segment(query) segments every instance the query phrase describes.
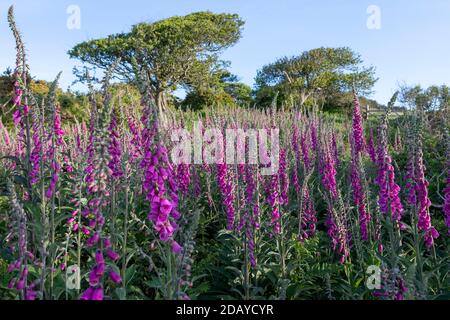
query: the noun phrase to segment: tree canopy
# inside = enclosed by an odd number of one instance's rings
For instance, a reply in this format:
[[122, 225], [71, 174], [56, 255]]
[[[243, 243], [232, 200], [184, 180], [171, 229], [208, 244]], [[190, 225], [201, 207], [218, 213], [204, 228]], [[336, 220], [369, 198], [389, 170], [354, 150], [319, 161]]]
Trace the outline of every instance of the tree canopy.
[[433, 85], [427, 88], [423, 88], [419, 85], [414, 86], [403, 86], [401, 89], [400, 102], [409, 107], [416, 108], [416, 107], [426, 111], [448, 110], [450, 103], [450, 88], [446, 85], [436, 86], [438, 85]]
[[180, 86], [187, 88], [198, 87], [198, 83], [204, 82], [211, 78], [211, 74], [220, 63], [219, 56], [222, 51], [236, 43], [240, 38], [244, 22], [235, 14], [216, 14], [209, 12], [198, 12], [183, 16], [176, 16], [151, 23], [140, 23], [133, 26], [131, 32], [112, 35], [105, 38], [87, 41], [79, 44], [69, 51], [70, 56], [102, 69], [106, 69], [120, 57], [120, 62], [117, 68], [117, 76], [130, 81], [135, 81], [137, 75], [145, 80], [150, 86], [146, 89], [152, 91], [159, 106], [166, 104], [166, 94]]
[[328, 48], [322, 47], [304, 52], [297, 56], [280, 58], [273, 63], [266, 65], [257, 72], [255, 91], [256, 103], [263, 105], [271, 103], [274, 97], [278, 96], [279, 103], [286, 102], [291, 98], [303, 105], [313, 94], [329, 101], [344, 93], [351, 91], [353, 86], [361, 94], [368, 94], [376, 81], [374, 74], [374, 67], [362, 67], [362, 60], [359, 54], [346, 47], [336, 48]]
[[199, 109], [204, 106], [225, 105], [242, 105], [247, 106], [252, 103], [252, 89], [247, 85], [239, 81], [238, 77], [225, 69], [219, 69], [211, 73], [210, 79], [208, 81], [194, 85], [189, 90], [182, 104], [184, 108]]

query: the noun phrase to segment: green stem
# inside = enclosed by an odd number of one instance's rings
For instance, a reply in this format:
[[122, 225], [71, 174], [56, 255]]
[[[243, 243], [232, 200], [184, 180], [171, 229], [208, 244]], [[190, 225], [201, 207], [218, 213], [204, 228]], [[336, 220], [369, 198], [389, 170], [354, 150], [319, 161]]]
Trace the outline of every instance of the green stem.
[[127, 249], [128, 227], [128, 214], [129, 201], [128, 197], [129, 189], [127, 186], [125, 193], [125, 207], [124, 228], [124, 236], [122, 252], [122, 261], [123, 259], [121, 271], [122, 277], [122, 283], [124, 294], [125, 300], [126, 298], [126, 278], [127, 256]]
[[247, 234], [244, 230], [243, 234], [244, 250], [244, 282], [245, 296], [245, 300], [250, 300], [249, 287], [249, 275], [250, 271], [248, 257], [248, 249], [247, 238]]

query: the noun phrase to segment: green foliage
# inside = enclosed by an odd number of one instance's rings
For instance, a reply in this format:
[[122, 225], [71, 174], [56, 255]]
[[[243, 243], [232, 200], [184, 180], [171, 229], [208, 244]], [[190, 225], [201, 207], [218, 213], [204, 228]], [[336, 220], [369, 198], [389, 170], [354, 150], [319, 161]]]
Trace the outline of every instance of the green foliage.
[[221, 106], [227, 107], [237, 105], [248, 106], [252, 103], [251, 88], [245, 84], [239, 82], [237, 76], [233, 75], [225, 69], [221, 68], [210, 75], [209, 80], [193, 85], [187, 87], [188, 92], [181, 104], [184, 109], [200, 110], [204, 107]]
[[416, 85], [411, 87], [403, 86], [401, 92], [401, 102], [405, 105], [409, 107], [418, 108], [422, 110], [429, 111], [435, 111], [439, 110], [448, 112], [448, 110], [450, 103], [450, 89], [447, 85], [443, 85], [439, 86], [434, 85], [424, 89], [420, 85]]
[[130, 81], [136, 81], [139, 77], [144, 79], [157, 100], [158, 105], [165, 104], [166, 94], [179, 86], [187, 86], [198, 87], [199, 83], [206, 81], [219, 62], [219, 53], [237, 42], [241, 35], [241, 29], [244, 23], [236, 14], [216, 14], [209, 12], [198, 12], [183, 16], [175, 16], [152, 23], [140, 23], [134, 26], [129, 33], [116, 34], [106, 38], [87, 41], [79, 44], [69, 51], [70, 56], [104, 70], [116, 59], [121, 58], [117, 71], [117, 76]]
[[[81, 44], [73, 49], [73, 55], [108, 68], [102, 89], [88, 94], [64, 92], [57, 87], [59, 75], [53, 83], [29, 79], [24, 60], [21, 66], [30, 103], [29, 112], [15, 129], [1, 128], [0, 139], [10, 133], [9, 142], [0, 146], [0, 299], [24, 299], [27, 290], [35, 289], [38, 299], [78, 299], [85, 288], [101, 286], [106, 299], [249, 299], [378, 299], [374, 291], [366, 286], [368, 265], [380, 267], [384, 277], [382, 291], [395, 290], [382, 299], [396, 299], [395, 293], [406, 287], [403, 299], [449, 299], [449, 240], [441, 209], [448, 157], [448, 114], [433, 107], [437, 96], [446, 103], [446, 90], [427, 89], [424, 99], [420, 89], [406, 95], [419, 110], [399, 114], [385, 113], [388, 152], [395, 168], [395, 180], [400, 186], [405, 200], [405, 175], [409, 144], [419, 143], [423, 151], [433, 224], [441, 235], [429, 249], [425, 246], [423, 232], [417, 231], [417, 206], [404, 204], [404, 231], [389, 216], [379, 213], [379, 186], [374, 182], [379, 166], [363, 152], [355, 165], [361, 164], [361, 183], [371, 215], [368, 240], [359, 237], [360, 220], [349, 181], [352, 162], [350, 140], [352, 120], [349, 114], [328, 114], [302, 107], [322, 101], [325, 108], [349, 103], [349, 91], [354, 84], [360, 91], [368, 90], [374, 82], [372, 69], [354, 70], [361, 62], [359, 57], [346, 48], [331, 49], [319, 48], [265, 67], [258, 75], [259, 97], [271, 105], [277, 96], [280, 103], [292, 102], [293, 110], [229, 108], [194, 111], [175, 110], [170, 129], [159, 127], [155, 136], [139, 107], [148, 102], [132, 82], [108, 84], [119, 55], [123, 58], [118, 73], [135, 78], [136, 59], [147, 72], [147, 81], [162, 93], [181, 85], [189, 92], [184, 102], [198, 109], [206, 105], [246, 105], [252, 102], [249, 88], [238, 81], [218, 60], [218, 52], [238, 40], [242, 23], [236, 15], [197, 13], [183, 17], [175, 17], [150, 24], [139, 24], [129, 33]], [[283, 175], [262, 176], [259, 165], [227, 166], [225, 176], [219, 177], [217, 165], [188, 165], [189, 174], [157, 154], [170, 145], [169, 136], [174, 128], [190, 128], [200, 117], [207, 124], [224, 124], [244, 128], [280, 128], [281, 147], [287, 152], [286, 181]], [[323, 159], [327, 151], [336, 162], [337, 196], [332, 201], [325, 195]], [[332, 209], [337, 222], [337, 232], [350, 242], [348, 255], [339, 262], [342, 252], [330, 239], [327, 216]], [[167, 240], [158, 233], [159, 224], [148, 214], [169, 215], [178, 226]], [[158, 179], [169, 180], [171, 190], [163, 195], [154, 189], [148, 194], [143, 193], [144, 173], [151, 173], [149, 185]], [[310, 156], [310, 169], [293, 147], [294, 126], [309, 150], [300, 153]], [[81, 289], [68, 287], [68, 266], [81, 266]], [[6, 102], [10, 99], [11, 72], [7, 71], [0, 79], [0, 89]], [[55, 146], [58, 103], [63, 116], [64, 142]], [[233, 207], [235, 223], [232, 230], [223, 230], [228, 218], [223, 207]], [[107, 247], [119, 256], [100, 262], [95, 253]], [[107, 268], [100, 284], [88, 278], [104, 262]], [[9, 17], [20, 54], [25, 53], [10, 9]], [[163, 213], [155, 196], [176, 199]], [[379, 126], [380, 120], [373, 116], [365, 122], [366, 132]], [[38, 183], [31, 183], [31, 170], [37, 158], [39, 167]], [[309, 195], [289, 184], [293, 172]], [[9, 281], [24, 278], [25, 287], [7, 288]], [[89, 246], [91, 235], [100, 233], [103, 238], [93, 247]], [[120, 275], [122, 283], [113, 282], [106, 274], [113, 271]], [[145, 138], [162, 143], [144, 150]], [[115, 164], [123, 170], [123, 175], [114, 176], [110, 167]], [[7, 271], [8, 264], [19, 260], [20, 268]], [[217, 181], [222, 178], [231, 183], [227, 191]], [[185, 189], [175, 187], [184, 179], [189, 180]], [[46, 191], [52, 182], [56, 190], [49, 197]], [[314, 218], [303, 224], [307, 209]], [[147, 172], [143, 172], [143, 160], [151, 162]], [[40, 141], [45, 148], [32, 155]], [[408, 135], [411, 129], [421, 133], [413, 136], [417, 142]], [[231, 190], [233, 199], [225, 199], [223, 194]], [[376, 105], [375, 101], [361, 100], [362, 104]], [[177, 62], [188, 69], [183, 75]], [[155, 111], [152, 102], [144, 111]], [[315, 231], [306, 237], [305, 227]], [[255, 183], [249, 199], [250, 181]], [[290, 199], [282, 203], [279, 194]], [[273, 196], [277, 198], [275, 205], [270, 202]], [[309, 197], [308, 209], [303, 205]], [[185, 61], [183, 55], [195, 61]], [[376, 134], [376, 145], [381, 138]]]
[[322, 47], [304, 52], [297, 56], [285, 57], [265, 66], [257, 72], [255, 94], [257, 105], [268, 105], [277, 92], [279, 104], [291, 103], [292, 99], [302, 105], [311, 97], [315, 96], [329, 103], [346, 92], [350, 92], [353, 85], [360, 94], [368, 93], [376, 81], [373, 67], [363, 67], [361, 57], [350, 49], [345, 47], [341, 48], [326, 48]]

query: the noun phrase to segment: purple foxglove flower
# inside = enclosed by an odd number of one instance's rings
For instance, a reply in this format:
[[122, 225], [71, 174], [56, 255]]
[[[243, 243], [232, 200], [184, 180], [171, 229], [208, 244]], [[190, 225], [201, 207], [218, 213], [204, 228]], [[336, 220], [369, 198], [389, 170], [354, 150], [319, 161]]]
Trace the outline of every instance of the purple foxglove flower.
[[337, 199], [337, 191], [336, 176], [337, 172], [335, 166], [335, 160], [333, 156], [329, 147], [326, 147], [324, 151], [322, 163], [322, 183], [325, 189], [330, 192], [332, 199]]
[[25, 300], [31, 301], [35, 300], [37, 296], [37, 292], [33, 290], [28, 289], [25, 296]]
[[100, 238], [98, 233], [95, 233], [94, 235], [89, 238], [86, 242], [87, 246], [92, 246], [98, 243], [99, 239]]
[[280, 218], [281, 218], [279, 210], [279, 205], [280, 201], [279, 198], [278, 185], [279, 187], [278, 180], [278, 175], [274, 174], [271, 178], [269, 183], [267, 201], [270, 207], [271, 215], [271, 224], [273, 227], [273, 232], [278, 235], [281, 231]]
[[108, 164], [109, 169], [110, 168], [113, 178], [117, 179], [123, 176], [123, 171], [121, 165], [121, 154], [122, 156], [121, 145], [119, 140], [119, 136], [116, 130], [117, 124], [116, 118], [114, 113], [111, 118], [111, 122], [108, 129], [110, 136], [110, 143], [108, 149], [111, 158]]
[[21, 290], [24, 289], [25, 285], [25, 283], [24, 279], [19, 279], [19, 280], [16, 284], [16, 288], [17, 290]]
[[93, 290], [91, 297], [91, 300], [103, 300], [103, 288], [99, 287], [94, 289]]
[[116, 261], [120, 258], [119, 254], [114, 251], [110, 249], [107, 250], [107, 255], [112, 261]]
[[17, 110], [13, 112], [13, 121], [16, 126], [21, 122], [21, 117], [22, 119], [20, 112], [20, 110]]
[[100, 276], [96, 273], [96, 269], [94, 268], [89, 274], [89, 281], [90, 285], [97, 285], [100, 281]]
[[99, 263], [99, 265], [98, 263], [94, 269], [95, 273], [100, 277], [103, 276], [105, 269], [105, 264], [103, 263]]
[[104, 260], [103, 253], [99, 250], [98, 249], [95, 255], [95, 259], [97, 264], [103, 264], [104, 262]]
[[7, 272], [12, 272], [16, 270], [16, 267], [14, 263], [11, 263], [8, 265]]
[[288, 196], [289, 184], [289, 179], [287, 173], [286, 152], [284, 148], [280, 150], [279, 167], [278, 175], [280, 186], [280, 204], [283, 205], [287, 205], [289, 200]]
[[[450, 160], [448, 162], [448, 169], [447, 174], [446, 187], [443, 191], [444, 195], [444, 202], [443, 209], [445, 220], [446, 225], [448, 230], [448, 234], [450, 237]], [[449, 153], [449, 157], [450, 159], [450, 154]]]
[[177, 254], [181, 253], [182, 249], [183, 249], [182, 246], [180, 246], [174, 239], [172, 242], [172, 251]]
[[425, 177], [425, 167], [423, 161], [423, 156], [422, 147], [420, 142], [416, 152], [415, 181], [415, 185], [418, 203], [418, 221], [417, 226], [419, 230], [424, 232], [425, 245], [429, 248], [433, 245], [434, 241], [439, 235], [436, 229], [432, 226], [431, 221], [431, 217], [429, 212], [429, 208], [431, 205], [431, 201], [428, 196], [428, 187], [429, 183]]
[[169, 200], [165, 199], [163, 199], [160, 203], [160, 212], [165, 215], [168, 215], [171, 211], [173, 207], [173, 205]]
[[11, 289], [15, 287], [15, 279], [13, 279], [9, 281], [7, 287], [9, 289]]
[[304, 165], [306, 169], [309, 169], [311, 165], [311, 162], [309, 154], [310, 153], [309, 146], [309, 145], [306, 139], [306, 133], [302, 133], [301, 138], [301, 147], [303, 158]]
[[111, 271], [110, 270], [109, 275], [111, 279], [114, 283], [119, 284], [122, 282], [122, 279], [120, 275], [113, 271]]
[[109, 238], [104, 238], [103, 240], [103, 244], [105, 248], [110, 248], [111, 246], [111, 242]]
[[81, 300], [90, 300], [92, 299], [92, 295], [94, 290], [92, 287], [90, 287], [87, 289], [81, 294], [80, 299]]
[[353, 159], [351, 166], [351, 182], [353, 194], [353, 200], [358, 209], [359, 215], [359, 219], [361, 238], [364, 242], [368, 240], [368, 225], [370, 221], [371, 217], [369, 213], [366, 208], [365, 195], [360, 175], [359, 161]]
[[353, 111], [352, 134], [352, 142], [354, 150], [355, 155], [357, 155], [364, 150], [364, 146], [363, 127], [362, 122], [362, 118], [361, 114], [359, 101], [357, 96], [355, 92], [354, 94], [353, 103]]
[[59, 112], [59, 107], [56, 107], [55, 109], [54, 122], [54, 127], [53, 125], [54, 132], [56, 139], [56, 144], [59, 146], [63, 145], [63, 138], [64, 132], [61, 128], [61, 124]]

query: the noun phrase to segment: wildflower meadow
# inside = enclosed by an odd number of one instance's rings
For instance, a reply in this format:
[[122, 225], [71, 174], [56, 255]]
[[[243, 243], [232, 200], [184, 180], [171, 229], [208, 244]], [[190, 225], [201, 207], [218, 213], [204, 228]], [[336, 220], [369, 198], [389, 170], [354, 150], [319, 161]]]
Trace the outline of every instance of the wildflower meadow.
[[[419, 106], [398, 109], [401, 92], [396, 92], [386, 106], [373, 113], [367, 110], [362, 92], [353, 79], [349, 91], [349, 107], [341, 112], [329, 112], [318, 97], [318, 90], [297, 99], [275, 96], [263, 108], [256, 104], [215, 104], [209, 108], [195, 109], [175, 107], [163, 99], [162, 91], [154, 90], [155, 77], [140, 67], [140, 59], [151, 50], [133, 53], [133, 58], [119, 57], [109, 60], [104, 72], [96, 79], [86, 68], [81, 75], [87, 85], [82, 113], [72, 115], [60, 100], [59, 74], [44, 94], [36, 94], [35, 83], [29, 76], [34, 69], [27, 58], [34, 53], [25, 49], [27, 30], [21, 35], [11, 6], [7, 19], [16, 43], [16, 64], [11, 74], [10, 99], [1, 107], [0, 122], [0, 300], [267, 300], [327, 299], [334, 300], [450, 300], [449, 272], [450, 254], [450, 150], [448, 99], [443, 108], [430, 110]], [[118, 71], [135, 75], [134, 90], [120, 85], [115, 76]], [[82, 44], [70, 53], [89, 60]], [[146, 29], [138, 24], [130, 34], [140, 35]], [[163, 71], [172, 75], [179, 71], [174, 67]], [[102, 45], [86, 43], [91, 51]], [[171, 59], [162, 54], [157, 63]], [[222, 24], [231, 23], [229, 16]]]

